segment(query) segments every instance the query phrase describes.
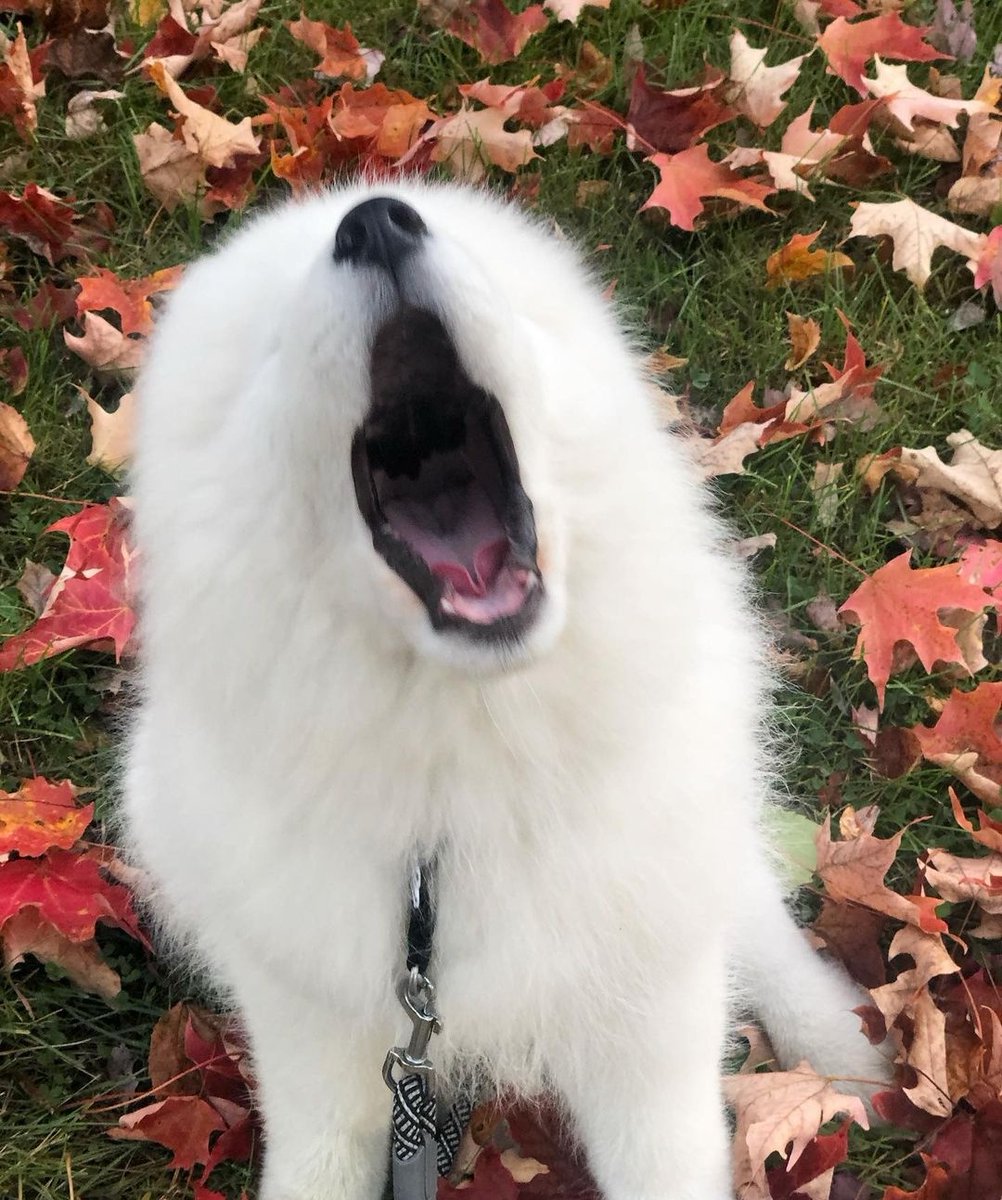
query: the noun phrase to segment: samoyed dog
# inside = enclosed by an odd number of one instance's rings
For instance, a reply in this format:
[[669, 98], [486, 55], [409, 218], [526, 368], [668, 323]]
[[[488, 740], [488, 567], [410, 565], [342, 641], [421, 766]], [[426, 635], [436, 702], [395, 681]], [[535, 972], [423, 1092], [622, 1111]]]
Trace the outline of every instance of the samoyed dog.
[[887, 1070], [851, 1011], [862, 999], [847, 977], [812, 951], [788, 915], [759, 826], [771, 758], [763, 632], [683, 448], [658, 426], [641, 360], [573, 249], [485, 192], [412, 183], [348, 188], [265, 214], [191, 269], [169, 303], [138, 385], [140, 420], [133, 482], [142, 579], [143, 697], [129, 743], [125, 809], [131, 840], [152, 881], [152, 905], [240, 1007], [250, 1037], [266, 1134], [261, 1200], [377, 1200], [387, 1175], [391, 1098], [380, 1071], [388, 1047], [406, 1043], [410, 1025], [398, 998], [414, 864], [434, 864], [432, 979], [442, 1028], [429, 1047], [441, 1085], [472, 1076], [525, 1095], [555, 1095], [607, 1200], [722, 1200], [730, 1195], [728, 1130], [718, 1077], [734, 992], [763, 1019], [780, 1059], [859, 1080], [880, 1080]]

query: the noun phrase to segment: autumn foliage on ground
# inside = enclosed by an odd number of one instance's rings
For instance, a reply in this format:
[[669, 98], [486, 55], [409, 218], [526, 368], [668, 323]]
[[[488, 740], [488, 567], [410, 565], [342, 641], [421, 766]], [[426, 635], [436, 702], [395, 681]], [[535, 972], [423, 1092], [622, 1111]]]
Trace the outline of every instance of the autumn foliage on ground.
[[[860, 1022], [896, 1063], [894, 1086], [876, 1094], [870, 1114], [840, 1080], [819, 1077], [807, 1062], [780, 1072], [759, 1029], [743, 1027], [750, 1050], [723, 1085], [735, 1117], [734, 1186], [741, 1199], [998, 1200], [1002, 1187], [1002, 449], [996, 381], [1002, 371], [1002, 12], [949, 0], [544, 0], [447, 0], [299, 8], [236, 0], [0, 0], [0, 772], [0, 946], [6, 967], [0, 1078], [8, 1129], [0, 1173], [1, 1194], [237, 1198], [250, 1184], [258, 1141], [252, 1069], [235, 1014], [222, 1013], [160, 959], [132, 904], [134, 880], [107, 827], [114, 722], [128, 704], [127, 672], [138, 651], [132, 582], [138, 562], [124, 481], [134, 409], [129, 387], [162, 303], [191, 258], [248, 208], [362, 172], [378, 179], [407, 171], [488, 183], [555, 219], [555, 236], [576, 236], [648, 337], [653, 402], [719, 490], [740, 533], [733, 546], [759, 572], [798, 757], [788, 783], [802, 810], [776, 825], [811, 938], [870, 991]], [[548, 1111], [513, 1107], [498, 1097], [477, 1109], [443, 1195], [594, 1197], [594, 1188]]]

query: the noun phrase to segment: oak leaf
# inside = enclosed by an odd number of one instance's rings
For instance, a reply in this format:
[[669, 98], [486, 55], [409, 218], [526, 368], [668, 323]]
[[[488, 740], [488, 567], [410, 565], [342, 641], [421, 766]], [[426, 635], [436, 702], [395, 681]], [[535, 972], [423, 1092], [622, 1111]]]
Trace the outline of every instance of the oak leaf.
[[905, 642], [913, 648], [926, 671], [932, 671], [937, 662], [967, 665], [955, 629], [944, 623], [938, 614], [947, 609], [961, 609], [977, 618], [991, 602], [984, 590], [961, 579], [957, 564], [915, 569], [910, 566], [911, 549], [877, 570], [858, 587], [839, 609], [840, 614], [848, 614], [862, 625], [853, 655], [865, 661], [869, 678], [877, 690], [878, 707], [883, 708], [886, 686], [893, 669], [895, 644]]
[[[1002, 682], [985, 682], [970, 691], [953, 690], [932, 728], [918, 723], [910, 731], [916, 738], [924, 758], [954, 775], [982, 801], [991, 806], [1002, 804], [1002, 743], [1000, 717], [1002, 706]], [[962, 812], [955, 801], [953, 811], [962, 825]], [[1002, 838], [998, 844], [990, 847], [1002, 851]]]
[[864, 96], [868, 93], [863, 78], [863, 69], [868, 61], [877, 55], [887, 58], [917, 61], [927, 61], [947, 57], [923, 40], [929, 28], [906, 25], [897, 13], [892, 12], [850, 23], [842, 16], [837, 17], [817, 38], [817, 43], [827, 58], [829, 74], [837, 75]]
[[321, 61], [314, 69], [316, 73], [331, 78], [345, 78], [351, 80], [372, 82], [386, 57], [380, 52], [363, 48], [353, 34], [349, 23], [345, 23], [343, 30], [333, 27], [321, 21], [313, 21], [302, 14], [298, 21], [288, 22], [287, 26], [293, 37], [320, 55]]
[[70, 781], [51, 782], [40, 775], [23, 781], [17, 792], [11, 793], [0, 791], [0, 860], [6, 860], [13, 851], [21, 856], [36, 857], [53, 848], [69, 849], [80, 838], [92, 819], [94, 808], [92, 803], [79, 807], [76, 802], [76, 789]]
[[22, 414], [10, 405], [0, 402], [0, 491], [11, 491], [18, 487], [22, 480], [36, 446], [28, 425]]
[[784, 283], [800, 282], [817, 275], [826, 275], [837, 270], [853, 269], [854, 264], [848, 256], [840, 252], [820, 249], [811, 249], [822, 231], [818, 230], [813, 233], [793, 235], [788, 243], [768, 257], [766, 264], [767, 287], [774, 288]]
[[924, 288], [932, 269], [932, 255], [938, 247], [945, 246], [965, 256], [973, 272], [983, 243], [983, 236], [961, 227], [918, 205], [908, 197], [893, 203], [859, 203], [852, 218], [849, 237], [890, 235], [894, 245], [892, 265], [895, 270], [903, 270], [917, 287]]
[[787, 106], [781, 98], [797, 80], [805, 55], [797, 56], [775, 67], [765, 67], [764, 62], [768, 50], [753, 48], [740, 31], [734, 31], [730, 40], [731, 59], [729, 73], [730, 84], [723, 93], [727, 102], [761, 128], [771, 125]]
[[15, 669], [77, 646], [112, 647], [118, 659], [127, 648], [136, 619], [131, 604], [129, 573], [133, 553], [127, 537], [127, 509], [115, 498], [106, 505], [92, 505], [48, 527], [48, 532], [64, 532], [71, 541], [64, 569], [49, 593], [44, 611], [31, 626], [0, 644], [0, 672]]
[[725, 1076], [722, 1082], [726, 1101], [734, 1108], [736, 1121], [734, 1160], [734, 1184], [739, 1195], [751, 1188], [759, 1188], [759, 1194], [769, 1195], [765, 1163], [770, 1154], [777, 1153], [787, 1161], [787, 1170], [792, 1170], [823, 1124], [839, 1114], [845, 1114], [864, 1128], [869, 1128], [863, 1102], [857, 1097], [838, 1092], [830, 1079], [816, 1074], [806, 1061], [788, 1071]]
[[764, 202], [776, 189], [743, 177], [729, 167], [710, 161], [706, 145], [701, 144], [673, 155], [657, 153], [646, 159], [657, 167], [661, 177], [660, 182], [642, 206], [641, 211], [654, 207], [667, 209], [672, 224], [689, 231], [695, 230], [695, 220], [704, 210], [703, 200], [712, 197], [730, 200], [744, 206], [751, 206], [770, 213]]
[[543, 30], [549, 22], [542, 5], [533, 4], [517, 15], [512, 13], [502, 0], [468, 0], [452, 11], [445, 26], [447, 31], [478, 51], [483, 61], [491, 65], [496, 65], [517, 57], [531, 36]]
[[110, 309], [118, 315], [123, 334], [148, 333], [153, 329], [153, 307], [148, 297], [174, 288], [180, 280], [183, 268], [174, 265], [138, 279], [126, 280], [106, 268], [99, 268], [95, 275], [77, 277], [76, 282], [80, 288], [76, 303], [77, 314], [82, 316], [83, 312]]

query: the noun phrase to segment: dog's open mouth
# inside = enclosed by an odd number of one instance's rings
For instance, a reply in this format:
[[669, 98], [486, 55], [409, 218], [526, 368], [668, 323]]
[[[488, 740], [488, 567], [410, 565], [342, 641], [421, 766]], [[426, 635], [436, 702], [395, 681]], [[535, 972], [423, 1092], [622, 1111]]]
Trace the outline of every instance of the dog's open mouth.
[[516, 637], [530, 622], [542, 596], [532, 505], [522, 487], [511, 435], [500, 403], [468, 379], [443, 323], [430, 312], [405, 306], [378, 331], [372, 350], [372, 404], [352, 444], [352, 471], [359, 510], [371, 530], [375, 549], [423, 602], [435, 628], [459, 627], [478, 635]]

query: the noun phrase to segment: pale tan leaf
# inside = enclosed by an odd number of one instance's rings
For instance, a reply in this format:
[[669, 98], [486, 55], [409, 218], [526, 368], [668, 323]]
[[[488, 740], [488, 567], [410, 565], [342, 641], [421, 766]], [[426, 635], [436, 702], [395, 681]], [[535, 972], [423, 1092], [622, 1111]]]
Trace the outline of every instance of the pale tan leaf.
[[91, 423], [91, 451], [87, 458], [88, 463], [99, 466], [110, 472], [115, 472], [128, 463], [132, 453], [134, 422], [134, 399], [131, 391], [120, 398], [117, 409], [110, 413], [94, 400], [82, 387], [81, 392], [85, 399]]
[[64, 330], [63, 336], [66, 346], [96, 369], [109, 372], [130, 370], [139, 366], [145, 351], [145, 339], [128, 337], [105, 319], [91, 312], [85, 312], [83, 316], [84, 332], [81, 337]]
[[786, 107], [786, 102], [781, 99], [797, 79], [805, 56], [798, 56], [775, 67], [764, 66], [767, 49], [754, 49], [741, 32], [735, 30], [730, 39], [731, 63], [729, 73], [730, 82], [724, 93], [726, 102], [761, 127], [770, 126]]
[[6, 403], [0, 403], [0, 490], [12, 490], [19, 485], [24, 475], [36, 445], [26, 421], [18, 411]]
[[963, 228], [905, 198], [891, 203], [859, 203], [852, 218], [850, 236], [890, 236], [894, 244], [892, 264], [895, 270], [903, 270], [917, 287], [923, 288], [932, 271], [932, 255], [938, 247], [945, 246], [973, 261], [977, 257], [985, 237]]

